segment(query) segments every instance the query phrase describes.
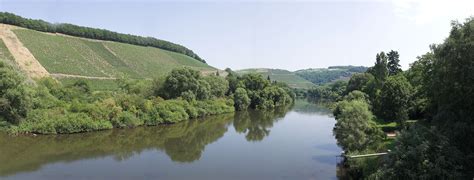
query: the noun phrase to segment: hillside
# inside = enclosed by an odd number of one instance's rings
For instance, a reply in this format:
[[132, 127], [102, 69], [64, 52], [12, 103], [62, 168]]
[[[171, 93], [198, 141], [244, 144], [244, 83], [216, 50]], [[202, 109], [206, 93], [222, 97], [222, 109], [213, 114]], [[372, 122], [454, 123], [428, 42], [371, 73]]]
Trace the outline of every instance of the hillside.
[[328, 83], [337, 80], [341, 80], [348, 79], [353, 75], [351, 74], [365, 72], [367, 69], [367, 67], [359, 66], [331, 66], [327, 68], [318, 68], [306, 69], [295, 71], [295, 74], [313, 83], [318, 85]]
[[294, 73], [287, 70], [279, 69], [273, 69], [260, 68], [256, 69], [244, 69], [235, 71], [239, 74], [256, 73], [262, 74], [265, 78], [269, 76], [271, 80], [275, 80], [275, 81], [287, 83], [290, 87], [295, 88], [300, 88], [305, 89], [310, 88], [315, 85], [309, 81], [308, 81], [303, 78], [298, 76]]
[[[215, 72], [217, 69], [183, 54], [169, 51], [153, 47], [148, 47], [116, 42], [89, 39], [76, 37], [54, 33], [48, 33], [31, 30], [9, 25], [0, 24], [0, 36], [3, 40], [5, 45], [12, 54], [19, 66], [31, 76], [35, 77], [52, 76], [67, 84], [72, 82], [77, 79], [84, 79], [95, 85], [96, 89], [100, 89], [102, 84], [104, 89], [114, 88], [116, 78], [148, 79], [163, 76], [175, 68], [186, 66], [200, 71], [206, 73]], [[44, 68], [46, 72], [40, 72], [40, 68]], [[25, 54], [32, 54], [26, 57]]]
[[195, 53], [191, 50], [181, 45], [152, 37], [146, 37], [134, 35], [120, 33], [102, 29], [80, 26], [72, 24], [64, 23], [51, 23], [41, 20], [25, 18], [11, 13], [5, 12], [0, 12], [0, 23], [12, 25], [34, 30], [44, 32], [55, 33], [59, 33], [77, 37], [112, 41], [125, 43], [142, 46], [147, 46], [154, 47], [178, 53], [188, 56], [194, 59], [205, 63], [205, 60], [201, 58]]

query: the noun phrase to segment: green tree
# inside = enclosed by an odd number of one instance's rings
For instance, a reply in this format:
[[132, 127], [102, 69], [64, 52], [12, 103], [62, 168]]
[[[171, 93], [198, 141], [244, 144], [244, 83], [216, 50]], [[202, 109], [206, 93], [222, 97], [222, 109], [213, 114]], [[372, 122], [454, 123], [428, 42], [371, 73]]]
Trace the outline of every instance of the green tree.
[[[440, 128], [440, 132], [447, 136], [455, 146], [465, 154], [466, 158], [466, 162], [474, 162], [474, 141], [472, 141], [472, 134], [474, 134], [474, 72], [474, 53], [473, 49], [474, 39], [474, 17], [471, 17], [464, 23], [453, 22], [451, 31], [449, 36], [442, 44], [438, 45], [432, 46], [434, 57], [432, 68], [428, 74], [431, 81], [428, 87], [428, 96], [430, 100], [430, 109], [433, 114], [433, 122]], [[466, 163], [467, 169], [471, 170], [469, 173], [472, 178], [474, 175], [474, 163]]]
[[241, 110], [245, 110], [249, 107], [250, 103], [250, 99], [247, 94], [247, 91], [245, 89], [241, 88], [237, 88], [234, 94], [234, 105], [236, 109], [236, 110], [240, 111]]
[[365, 101], [361, 100], [356, 100], [348, 101], [344, 100], [337, 103], [337, 105], [334, 111], [334, 114], [337, 121], [334, 129], [334, 133], [338, 141], [338, 142], [347, 153], [362, 151], [370, 147], [377, 146], [381, 141], [383, 136], [383, 132], [378, 128], [372, 120], [374, 117], [370, 111], [369, 106]]
[[171, 72], [166, 78], [163, 84], [162, 88], [163, 88], [162, 92], [164, 97], [167, 98], [175, 98], [179, 97], [182, 93], [188, 91], [192, 92], [196, 95], [198, 95], [198, 90], [201, 88], [201, 91], [205, 91], [206, 87], [200, 87], [200, 82], [201, 76], [199, 72], [195, 70], [193, 70], [189, 68], [180, 68], [178, 69], [173, 69]]
[[395, 75], [401, 72], [403, 72], [402, 71], [401, 67], [399, 63], [400, 61], [399, 57], [399, 53], [396, 51], [391, 50], [387, 55], [388, 59], [388, 65], [387, 63], [388, 68], [388, 72], [390, 76]]
[[205, 81], [210, 85], [210, 92], [213, 97], [224, 97], [229, 88], [229, 82], [223, 78], [218, 76], [216, 76], [210, 75], [212, 76], [208, 76], [204, 77]]
[[376, 93], [377, 92], [376, 85], [375, 77], [372, 74], [368, 73], [357, 73], [359, 74], [354, 74], [350, 79], [347, 86], [346, 90], [346, 94], [355, 90], [361, 91], [368, 95], [368, 99], [371, 102], [375, 101]]
[[388, 71], [388, 67], [387, 57], [384, 52], [381, 52], [376, 55], [376, 61], [374, 66], [370, 69], [367, 71], [376, 77], [375, 78], [377, 83], [377, 87], [380, 88], [383, 86], [383, 83], [388, 76], [389, 72]]
[[409, 107], [409, 113], [410, 119], [421, 119], [434, 116], [429, 112], [429, 103], [428, 92], [432, 90], [429, 89], [429, 84], [431, 84], [432, 79], [430, 76], [431, 71], [434, 58], [433, 53], [430, 52], [417, 58], [418, 60], [410, 64], [410, 68], [404, 73], [410, 83], [413, 87], [413, 93], [412, 97], [410, 101], [411, 103]]
[[24, 81], [22, 77], [11, 67], [7, 65], [2, 61], [0, 61], [0, 117], [2, 117], [11, 123], [17, 124], [24, 118], [25, 118], [32, 105], [30, 92], [27, 89], [23, 81]]
[[471, 177], [465, 177], [462, 173], [462, 157], [460, 152], [450, 144], [449, 139], [438, 133], [436, 129], [431, 129], [421, 126], [415, 126], [406, 131], [402, 132], [400, 136], [396, 140], [394, 149], [390, 153], [386, 162], [379, 171], [371, 176], [374, 179], [467, 179]]
[[261, 74], [251, 73], [250, 74], [246, 74], [241, 77], [241, 80], [246, 89], [251, 91], [262, 90], [270, 85], [270, 81], [267, 80], [263, 78]]
[[408, 107], [410, 98], [412, 94], [412, 89], [411, 85], [408, 81], [402, 74], [388, 77], [381, 92], [381, 112], [380, 117], [388, 121], [397, 121], [400, 125], [404, 126], [404, 122], [408, 119]]

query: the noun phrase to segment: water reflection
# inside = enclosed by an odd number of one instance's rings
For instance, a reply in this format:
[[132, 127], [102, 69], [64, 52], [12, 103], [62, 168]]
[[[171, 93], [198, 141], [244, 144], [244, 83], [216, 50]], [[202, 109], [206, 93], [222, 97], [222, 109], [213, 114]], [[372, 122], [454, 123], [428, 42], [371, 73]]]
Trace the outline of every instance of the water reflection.
[[312, 114], [325, 115], [332, 116], [332, 111], [328, 108], [326, 107], [324, 103], [320, 102], [311, 102], [304, 100], [296, 100], [293, 107], [293, 111], [303, 114]]
[[0, 133], [0, 176], [14, 174], [23, 171], [33, 171], [38, 169], [45, 164], [57, 162], [66, 162], [89, 158], [98, 158], [108, 156], [112, 156], [118, 161], [124, 160], [143, 151], [152, 149], [163, 151], [174, 161], [179, 162], [191, 162], [199, 159], [206, 145], [222, 137], [227, 130], [228, 124], [233, 120], [233, 114], [228, 114], [210, 117], [205, 120], [193, 120], [171, 125], [156, 127], [146, 127], [131, 129], [123, 129], [89, 133], [66, 135], [29, 137], [25, 136], [17, 137], [11, 137]]
[[283, 117], [289, 108], [288, 107], [269, 111], [252, 111], [214, 116], [205, 119], [185, 121], [177, 124], [154, 127], [143, 127], [131, 129], [118, 129], [114, 130], [79, 134], [50, 136], [39, 136], [35, 137], [29, 136], [12, 137], [4, 134], [0, 134], [0, 177], [16, 174], [20, 172], [35, 171], [39, 169], [44, 165], [59, 162], [70, 162], [85, 159], [100, 158], [112, 156], [117, 161], [121, 161], [126, 160], [135, 155], [151, 150], [163, 151], [172, 161], [176, 162], [187, 163], [199, 160], [207, 145], [220, 139], [227, 131], [229, 125], [233, 124], [236, 131], [246, 134], [245, 138], [249, 141], [259, 141], [269, 135], [273, 123]]
[[249, 141], [260, 141], [270, 134], [270, 128], [273, 127], [273, 123], [283, 118], [289, 108], [287, 107], [282, 107], [269, 111], [246, 111], [237, 113], [233, 124], [236, 131], [240, 133], [245, 133], [245, 138]]

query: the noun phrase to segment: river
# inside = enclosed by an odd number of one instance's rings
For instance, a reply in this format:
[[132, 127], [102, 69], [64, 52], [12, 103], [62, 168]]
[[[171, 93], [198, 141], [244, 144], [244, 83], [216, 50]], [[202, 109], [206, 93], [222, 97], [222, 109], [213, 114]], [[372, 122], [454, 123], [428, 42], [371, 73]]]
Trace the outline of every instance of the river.
[[337, 156], [341, 152], [332, 133], [335, 121], [328, 110], [319, 106], [298, 100], [293, 107], [268, 111], [248, 111], [216, 116], [169, 125], [128, 129], [119, 129], [97, 132], [67, 135], [29, 136], [12, 137], [5, 134], [0, 134], [0, 179], [128, 179], [256, 179], [260, 180], [289, 179], [336, 179]]

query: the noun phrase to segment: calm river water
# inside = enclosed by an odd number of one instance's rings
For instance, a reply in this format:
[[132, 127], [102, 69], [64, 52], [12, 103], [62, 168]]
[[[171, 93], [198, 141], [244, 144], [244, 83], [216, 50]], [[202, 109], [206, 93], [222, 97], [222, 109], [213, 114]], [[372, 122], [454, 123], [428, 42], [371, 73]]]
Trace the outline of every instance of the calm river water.
[[291, 179], [336, 179], [336, 167], [341, 149], [337, 146], [332, 131], [335, 121], [327, 109], [298, 100], [292, 108], [264, 112], [260, 111], [241, 112], [164, 126], [114, 130], [80, 134], [32, 137], [28, 136], [12, 137], [0, 133], [0, 179], [128, 179], [254, 179], [258, 180]]

